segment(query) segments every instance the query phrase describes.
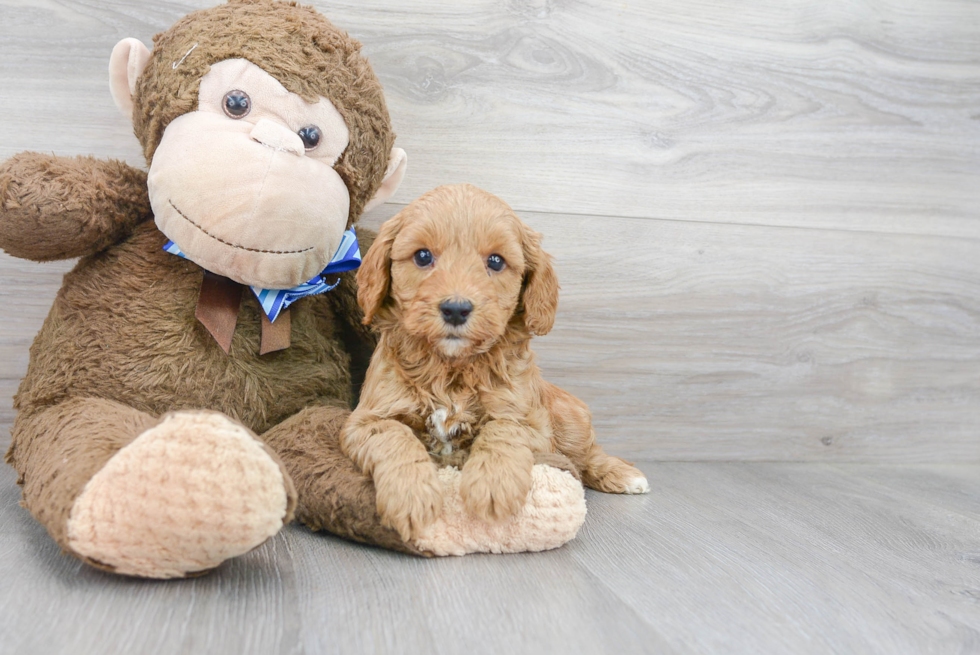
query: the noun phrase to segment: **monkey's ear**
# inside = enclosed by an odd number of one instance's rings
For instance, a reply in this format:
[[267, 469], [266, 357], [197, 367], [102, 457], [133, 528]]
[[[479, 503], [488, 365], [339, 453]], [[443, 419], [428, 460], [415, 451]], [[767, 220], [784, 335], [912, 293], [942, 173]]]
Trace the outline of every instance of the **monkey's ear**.
[[363, 324], [368, 325], [387, 299], [390, 283], [390, 273], [392, 245], [406, 219], [407, 209], [401, 211], [382, 225], [376, 238], [363, 258], [356, 277], [358, 287], [357, 300], [364, 314]]
[[137, 80], [144, 69], [151, 56], [149, 49], [140, 41], [134, 38], [125, 38], [114, 47], [110, 57], [109, 67], [110, 91], [116, 105], [127, 119], [132, 119], [133, 103], [132, 96], [135, 91]]
[[372, 199], [365, 204], [364, 211], [366, 212], [382, 204], [392, 196], [398, 188], [404, 177], [407, 166], [407, 154], [402, 148], [394, 147], [391, 152], [385, 176], [380, 187]]

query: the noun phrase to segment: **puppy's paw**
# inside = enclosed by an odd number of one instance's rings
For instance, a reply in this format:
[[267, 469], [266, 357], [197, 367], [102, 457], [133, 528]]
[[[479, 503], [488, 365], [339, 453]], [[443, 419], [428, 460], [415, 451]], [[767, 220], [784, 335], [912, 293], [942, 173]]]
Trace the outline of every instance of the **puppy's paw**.
[[424, 529], [433, 523], [442, 511], [442, 490], [435, 465], [430, 462], [414, 463], [415, 462], [375, 475], [377, 509], [382, 525], [396, 530], [404, 541], [408, 541], [419, 536]]
[[608, 493], [631, 494], [645, 494], [650, 492], [650, 485], [644, 474], [635, 467], [618, 458], [611, 457], [599, 474], [593, 476], [585, 475], [584, 482], [591, 488]]
[[517, 514], [525, 503], [532, 484], [531, 465], [524, 466], [516, 462], [508, 462], [494, 461], [487, 457], [472, 455], [466, 463], [461, 471], [460, 495], [467, 512], [473, 517], [488, 522], [502, 521]]
[[625, 494], [645, 494], [650, 492], [650, 486], [646, 477], [641, 474], [641, 475], [630, 480], [627, 484], [623, 492]]

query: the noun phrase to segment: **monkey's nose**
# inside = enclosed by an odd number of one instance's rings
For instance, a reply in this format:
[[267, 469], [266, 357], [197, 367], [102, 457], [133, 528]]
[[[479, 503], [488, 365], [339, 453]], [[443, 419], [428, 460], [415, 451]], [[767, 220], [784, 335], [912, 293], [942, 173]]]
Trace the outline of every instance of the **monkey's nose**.
[[454, 326], [459, 326], [466, 323], [470, 314], [473, 310], [473, 306], [471, 302], [464, 300], [448, 300], [441, 303], [439, 307], [444, 321]]
[[250, 137], [257, 142], [277, 150], [285, 151], [298, 155], [305, 155], [305, 147], [301, 137], [290, 129], [270, 119], [262, 118], [255, 125], [250, 132]]

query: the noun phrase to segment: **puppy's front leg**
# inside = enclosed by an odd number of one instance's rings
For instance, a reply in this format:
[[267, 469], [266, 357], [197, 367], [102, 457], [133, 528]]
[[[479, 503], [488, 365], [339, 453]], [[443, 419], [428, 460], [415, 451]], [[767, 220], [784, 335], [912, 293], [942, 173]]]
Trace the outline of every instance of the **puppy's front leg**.
[[355, 411], [345, 425], [341, 440], [341, 448], [361, 470], [372, 477], [375, 485], [377, 510], [383, 525], [395, 529], [404, 541], [419, 537], [422, 531], [438, 517], [442, 509], [442, 491], [436, 469], [422, 443], [406, 425], [391, 419], [378, 420]]
[[532, 483], [533, 454], [528, 445], [532, 440], [529, 427], [510, 420], [492, 420], [484, 425], [474, 442], [468, 459], [461, 470], [460, 494], [467, 510], [470, 514], [484, 521], [499, 521], [515, 515], [524, 505]]

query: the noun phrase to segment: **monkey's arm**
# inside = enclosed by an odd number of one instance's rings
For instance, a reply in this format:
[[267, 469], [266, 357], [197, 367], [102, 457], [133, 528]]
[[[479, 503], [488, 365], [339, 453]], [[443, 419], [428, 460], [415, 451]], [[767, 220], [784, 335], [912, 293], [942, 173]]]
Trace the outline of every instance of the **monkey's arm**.
[[81, 156], [73, 158], [23, 152], [0, 164], [0, 247], [12, 256], [39, 261], [46, 261], [76, 257], [98, 252], [128, 235], [136, 225], [151, 216], [145, 173], [122, 162]]

